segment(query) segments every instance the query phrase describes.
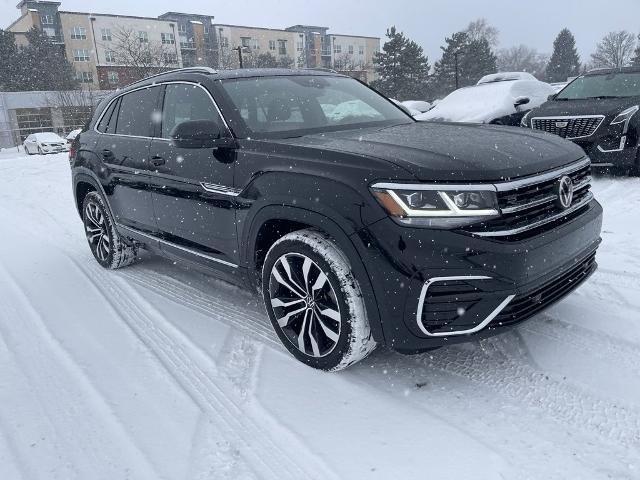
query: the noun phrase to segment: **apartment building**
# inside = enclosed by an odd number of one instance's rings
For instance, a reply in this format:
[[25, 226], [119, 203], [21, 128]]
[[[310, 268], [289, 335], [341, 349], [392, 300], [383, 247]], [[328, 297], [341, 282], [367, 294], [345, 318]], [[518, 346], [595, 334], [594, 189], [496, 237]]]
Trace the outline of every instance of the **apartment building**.
[[[239, 68], [242, 54], [245, 67], [277, 66], [297, 68], [331, 68], [369, 82], [375, 79], [373, 59], [380, 46], [380, 38], [329, 33], [329, 27], [306, 25], [295, 25], [284, 29], [280, 29], [213, 23], [214, 16], [176, 12], [168, 12], [156, 18], [68, 11], [60, 10], [61, 2], [45, 0], [23, 0], [17, 5], [22, 15], [6, 29], [15, 33], [18, 45], [26, 42], [25, 34], [33, 27], [40, 29], [64, 50], [67, 58], [73, 65], [78, 79], [85, 88], [107, 90], [122, 86], [136, 79], [144, 72], [153, 73], [157, 70], [201, 65], [217, 68]], [[143, 66], [132, 67], [132, 62], [125, 59], [123, 44], [147, 49], [153, 61]], [[276, 60], [270, 59], [265, 53], [270, 54]]]
[[[108, 90], [119, 87], [138, 79], [141, 71], [183, 67], [181, 48], [177, 42], [178, 34], [175, 21], [146, 17], [111, 15], [87, 12], [75, 12], [59, 10], [61, 2], [30, 0], [23, 0], [17, 5], [23, 15], [6, 29], [15, 33], [18, 44], [24, 42], [25, 33], [34, 27], [41, 30], [64, 49], [67, 58], [72, 64], [79, 82], [86, 88]], [[136, 64], [128, 58], [132, 49], [138, 53], [148, 52], [151, 60]]]

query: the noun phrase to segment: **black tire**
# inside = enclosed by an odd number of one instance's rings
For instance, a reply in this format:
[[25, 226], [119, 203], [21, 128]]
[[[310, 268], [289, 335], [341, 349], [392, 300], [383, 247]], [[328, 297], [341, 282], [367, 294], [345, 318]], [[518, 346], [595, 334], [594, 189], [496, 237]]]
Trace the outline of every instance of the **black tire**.
[[377, 346], [371, 334], [363, 297], [357, 281], [354, 277], [348, 259], [331, 238], [320, 232], [312, 230], [301, 230], [287, 235], [276, 242], [267, 253], [262, 272], [262, 290], [266, 308], [274, 328], [283, 344], [296, 359], [314, 368], [327, 371], [341, 370], [365, 358]]
[[103, 198], [98, 192], [93, 191], [88, 193], [83, 201], [82, 214], [87, 240], [96, 261], [103, 267], [109, 269], [117, 269], [130, 265], [136, 260], [137, 250], [135, 246], [129, 244], [119, 235]]

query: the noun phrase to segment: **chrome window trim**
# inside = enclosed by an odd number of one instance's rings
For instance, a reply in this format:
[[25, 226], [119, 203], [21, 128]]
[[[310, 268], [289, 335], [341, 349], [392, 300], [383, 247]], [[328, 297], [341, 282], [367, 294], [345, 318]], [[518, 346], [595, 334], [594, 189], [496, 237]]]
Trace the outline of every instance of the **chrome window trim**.
[[207, 255], [186, 247], [181, 246], [172, 242], [167, 241], [160, 238], [156, 236], [146, 233], [134, 228], [118, 223], [116, 223], [116, 227], [131, 231], [138, 235], [143, 236], [175, 248], [206, 259], [228, 266], [232, 268], [238, 268], [239, 265]]
[[430, 337], [442, 337], [462, 335], [475, 333], [485, 328], [511, 301], [515, 296], [515, 294], [507, 296], [481, 323], [470, 329], [447, 332], [437, 332], [433, 333], [428, 331], [422, 323], [422, 314], [424, 309], [424, 305], [429, 287], [435, 283], [448, 281], [471, 280], [488, 280], [492, 277], [484, 276], [451, 276], [449, 277], [434, 277], [425, 282], [422, 288], [419, 299], [416, 315], [417, 324], [420, 330], [426, 335]]
[[590, 135], [586, 135], [574, 137], [564, 137], [568, 140], [572, 140], [584, 138], [588, 138], [594, 135], [604, 122], [605, 115], [575, 115], [573, 116], [553, 116], [533, 117], [529, 120], [531, 120], [531, 128], [534, 130], [551, 133], [541, 129], [537, 129], [533, 127], [534, 120], [572, 120], [584, 118], [599, 118], [600, 121], [594, 130]]
[[154, 140], [171, 141], [171, 139], [167, 139], [163, 137], [138, 136], [113, 133], [105, 133], [98, 131], [97, 127], [111, 105], [120, 98], [126, 95], [137, 91], [174, 84], [185, 84], [197, 86], [204, 90], [212, 102], [218, 114], [222, 120], [228, 134], [233, 138], [230, 128], [217, 103], [207, 88], [206, 88], [200, 83], [192, 81], [166, 81], [138, 87], [119, 94], [110, 100], [109, 102], [102, 111], [95, 123], [93, 129], [98, 135], [104, 135], [131, 138], [149, 139]]
[[502, 237], [516, 235], [539, 227], [557, 220], [574, 212], [585, 206], [593, 200], [594, 196], [592, 192], [588, 192], [586, 196], [581, 201], [558, 213], [537, 221], [515, 229], [479, 232], [473, 231], [469, 231], [467, 232], [475, 236], [486, 237]]

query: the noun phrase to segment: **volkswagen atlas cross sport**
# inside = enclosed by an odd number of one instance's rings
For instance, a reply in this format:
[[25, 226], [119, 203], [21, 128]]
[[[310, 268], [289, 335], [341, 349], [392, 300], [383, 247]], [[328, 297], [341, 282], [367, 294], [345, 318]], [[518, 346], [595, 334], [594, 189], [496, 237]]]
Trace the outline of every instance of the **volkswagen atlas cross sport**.
[[559, 93], [550, 97], [550, 101], [531, 111], [522, 119], [522, 126], [553, 133], [570, 140], [583, 148], [592, 160], [594, 166], [611, 167], [624, 172], [640, 175], [640, 87], [640, 67], [629, 67], [620, 69], [603, 69], [595, 70], [577, 78]]
[[113, 269], [132, 264], [141, 248], [196, 266], [260, 292], [274, 328], [283, 344], [298, 360], [321, 370], [340, 370], [362, 359], [380, 343], [403, 353], [415, 353], [496, 334], [535, 315], [576, 288], [596, 269], [595, 254], [600, 241], [602, 210], [590, 190], [590, 161], [579, 147], [556, 136], [518, 128], [442, 123], [418, 123], [385, 97], [354, 79], [327, 71], [258, 70], [220, 71], [193, 67], [165, 73], [128, 86], [104, 101], [74, 142], [71, 157], [73, 192], [91, 250], [100, 266]]

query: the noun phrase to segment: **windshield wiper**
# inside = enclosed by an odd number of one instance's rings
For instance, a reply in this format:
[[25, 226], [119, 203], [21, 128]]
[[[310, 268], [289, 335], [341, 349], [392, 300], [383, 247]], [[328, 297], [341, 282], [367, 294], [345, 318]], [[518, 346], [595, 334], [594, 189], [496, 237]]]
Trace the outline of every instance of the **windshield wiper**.
[[601, 96], [585, 97], [585, 99], [611, 99], [622, 98], [618, 96], [603, 95], [599, 95]]

